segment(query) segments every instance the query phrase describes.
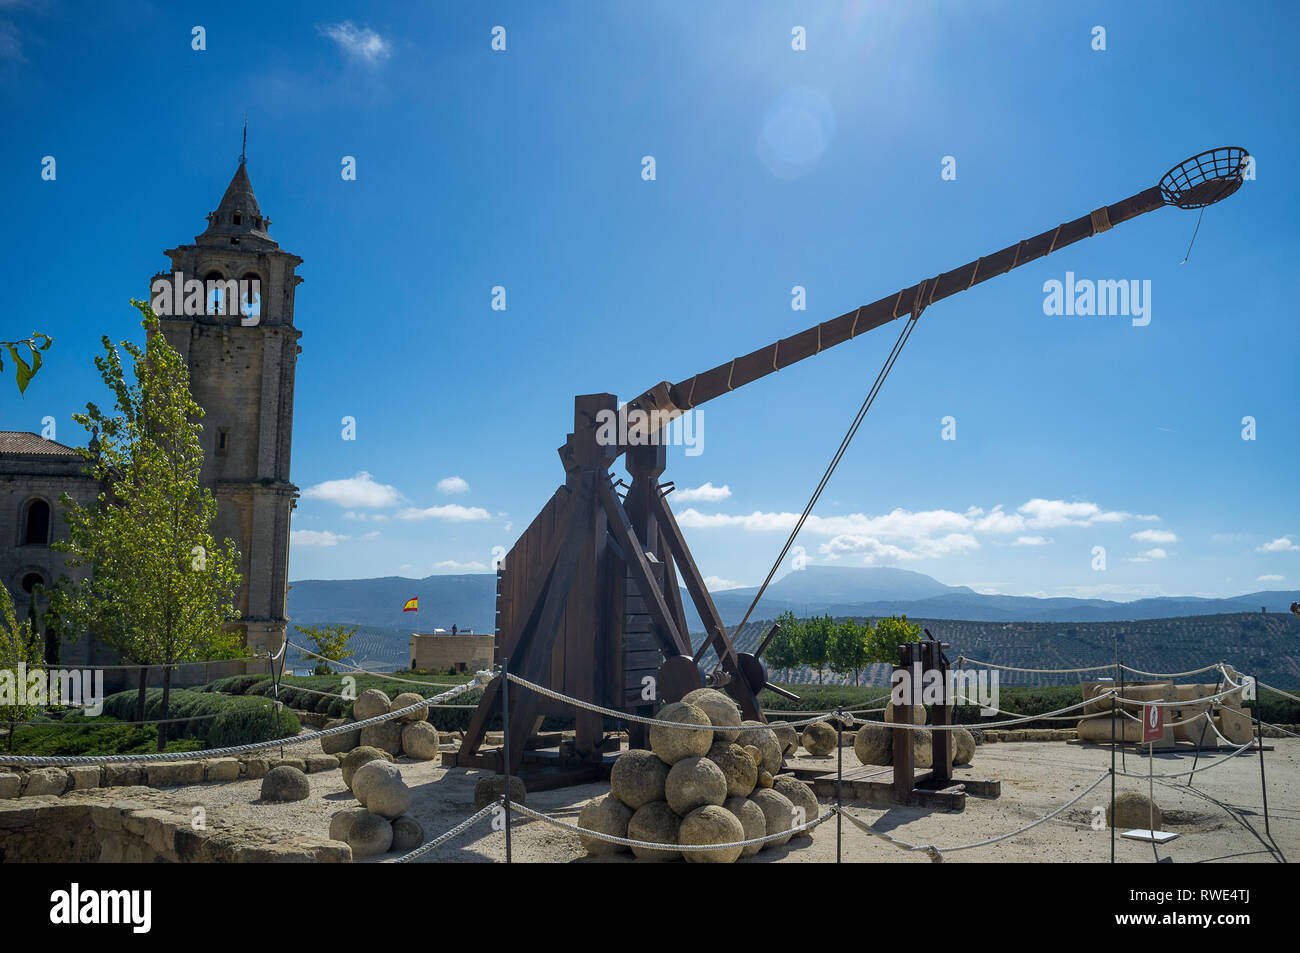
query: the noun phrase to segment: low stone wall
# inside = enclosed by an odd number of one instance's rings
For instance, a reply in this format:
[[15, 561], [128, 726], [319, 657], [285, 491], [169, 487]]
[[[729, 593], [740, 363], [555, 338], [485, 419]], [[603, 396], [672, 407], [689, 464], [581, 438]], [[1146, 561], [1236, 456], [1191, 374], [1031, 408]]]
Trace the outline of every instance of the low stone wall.
[[6, 767], [0, 755], [0, 799], [6, 799], [48, 796], [58, 797], [69, 793], [93, 789], [144, 786], [152, 788], [163, 788], [210, 782], [226, 782], [264, 777], [274, 766], [288, 765], [308, 773], [339, 769], [341, 755], [313, 754], [300, 758], [235, 757], [140, 763], [129, 762], [42, 768]]
[[196, 827], [194, 818], [177, 807], [160, 803], [155, 792], [139, 787], [118, 791], [78, 792], [65, 798], [42, 796], [0, 803], [0, 862], [87, 863], [142, 862], [210, 862], [233, 863], [270, 862], [339, 863], [352, 861], [351, 849], [341, 842], [247, 826]]

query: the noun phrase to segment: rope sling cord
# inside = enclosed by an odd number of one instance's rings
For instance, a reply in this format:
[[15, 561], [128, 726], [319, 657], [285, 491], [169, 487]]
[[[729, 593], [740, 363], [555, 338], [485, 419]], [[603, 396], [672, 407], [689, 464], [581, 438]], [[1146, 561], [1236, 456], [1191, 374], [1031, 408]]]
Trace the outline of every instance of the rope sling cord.
[[923, 296], [934, 279], [922, 280], [917, 287], [910, 316], [879, 373], [804, 510], [738, 626], [733, 631], [737, 633], [742, 631], [812, 511], [865, 417], [908, 339], [926, 305], [922, 303]]

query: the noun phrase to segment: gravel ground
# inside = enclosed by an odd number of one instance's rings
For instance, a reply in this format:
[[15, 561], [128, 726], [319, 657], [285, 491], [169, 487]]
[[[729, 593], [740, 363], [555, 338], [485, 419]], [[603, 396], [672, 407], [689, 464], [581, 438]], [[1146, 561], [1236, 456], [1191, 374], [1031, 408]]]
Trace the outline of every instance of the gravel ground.
[[[1165, 813], [1164, 828], [1182, 835], [1155, 852], [1176, 862], [1242, 861], [1271, 862], [1300, 859], [1300, 739], [1272, 740], [1275, 750], [1265, 754], [1272, 840], [1264, 832], [1258, 754], [1241, 755], [1195, 777], [1190, 788], [1186, 778], [1155, 785], [1156, 802]], [[969, 797], [963, 814], [937, 813], [914, 808], [845, 806], [879, 830], [915, 844], [935, 844], [942, 848], [979, 841], [1017, 829], [1059, 808], [1110, 767], [1109, 748], [1057, 742], [1023, 742], [979, 746], [973, 768], [958, 769], [958, 776], [995, 778], [1003, 782], [1000, 799]], [[260, 780], [190, 786], [167, 791], [169, 798], [188, 805], [203, 804], [213, 818], [324, 836], [332, 813], [357, 804], [343, 786], [340, 771], [308, 775], [312, 795], [302, 803], [259, 803]], [[948, 862], [1108, 862], [1111, 841], [1108, 829], [1092, 830], [1090, 809], [1109, 803], [1108, 779], [1063, 815], [1004, 842], [946, 855]], [[401, 772], [415, 794], [412, 813], [432, 839], [473, 813], [473, 789], [482, 772], [443, 768], [431, 762], [405, 762]], [[589, 860], [573, 833], [538, 821], [518, 819], [512, 836], [514, 860], [529, 862], [631, 862], [630, 854]], [[484, 820], [455, 840], [422, 858], [426, 862], [486, 862], [504, 860], [504, 835]], [[834, 862], [836, 851], [835, 819], [782, 847], [764, 849], [751, 862]], [[903, 851], [844, 822], [843, 847], [845, 861], [929, 862], [926, 854]], [[593, 784], [528, 794], [528, 806], [573, 824], [586, 801], [608, 792], [607, 785]], [[1150, 844], [1116, 838], [1116, 857], [1119, 862], [1148, 863], [1156, 859]], [[1192, 768], [1192, 751], [1155, 756], [1155, 773], [1172, 773]], [[1147, 792], [1147, 780], [1120, 777], [1116, 789]], [[1146, 773], [1147, 758], [1128, 752], [1128, 771]], [[846, 751], [846, 766], [857, 761]]]

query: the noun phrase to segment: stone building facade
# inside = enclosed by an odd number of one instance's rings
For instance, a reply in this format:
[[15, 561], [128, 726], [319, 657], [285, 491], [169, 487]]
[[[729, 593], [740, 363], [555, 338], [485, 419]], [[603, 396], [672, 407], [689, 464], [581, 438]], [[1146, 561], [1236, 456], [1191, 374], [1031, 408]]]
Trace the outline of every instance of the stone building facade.
[[411, 670], [415, 671], [440, 672], [451, 670], [471, 672], [492, 667], [495, 648], [495, 636], [491, 634], [452, 633], [438, 632], [434, 633], [412, 633], [410, 641]]
[[[303, 280], [295, 272], [302, 259], [280, 249], [268, 232], [271, 222], [261, 213], [242, 159], [205, 231], [193, 241], [165, 251], [172, 267], [151, 280], [149, 300], [156, 300], [160, 282], [202, 281], [209, 290], [228, 280], [249, 280], [250, 294], [236, 309], [221, 301], [222, 290], [207, 293], [201, 313], [159, 314], [164, 336], [188, 364], [191, 392], [205, 412], [201, 440], [205, 456], [200, 481], [213, 491], [219, 509], [210, 530], [215, 540], [232, 539], [240, 553], [239, 628], [250, 651], [277, 650], [285, 638], [290, 517], [299, 491], [290, 478], [294, 383], [300, 331], [294, 326], [295, 287]], [[81, 473], [83, 462], [75, 450], [29, 433], [0, 433], [0, 576], [22, 606], [34, 583], [51, 583], [64, 573], [76, 578], [49, 544], [67, 533], [58, 499], [62, 491], [84, 503], [95, 498], [99, 487]]]

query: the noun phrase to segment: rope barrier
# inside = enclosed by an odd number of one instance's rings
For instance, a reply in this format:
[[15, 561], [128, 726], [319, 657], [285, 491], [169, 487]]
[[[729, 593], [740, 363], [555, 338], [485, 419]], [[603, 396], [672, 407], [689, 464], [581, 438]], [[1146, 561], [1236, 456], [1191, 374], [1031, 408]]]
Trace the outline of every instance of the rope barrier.
[[1300, 698], [1285, 691], [1276, 688], [1261, 681], [1256, 680], [1258, 685], [1284, 697], [1297, 702], [1300, 702]]
[[1142, 779], [1153, 777], [1158, 780], [1162, 778], [1171, 778], [1186, 777], [1213, 768], [1242, 753], [1242, 751], [1253, 743], [1254, 738], [1237, 747], [1228, 754], [1205, 765], [1185, 772], [1169, 773], [1154, 775], [1134, 773], [1123, 770], [1115, 771], [1117, 775]]
[[958, 662], [969, 662], [976, 665], [1007, 671], [1027, 673], [1056, 674], [1068, 674], [1113, 669], [1114, 665], [1104, 665], [1065, 669], [1036, 669], [1007, 666], [969, 658], [964, 656], [958, 656]]
[[[564, 702], [576, 707], [622, 720], [662, 727], [674, 727], [695, 730], [707, 730], [711, 732], [715, 730], [714, 726], [675, 722], [641, 716], [601, 706], [554, 691], [512, 673], [508, 675], [510, 681], [547, 697]], [[786, 727], [794, 727], [831, 720], [834, 713], [802, 720], [784, 723]], [[745, 726], [726, 726], [736, 728], [741, 731], [746, 730]]]
[[499, 798], [448, 831], [431, 841], [400, 857], [387, 860], [383, 863], [406, 863], [416, 860], [459, 835], [472, 826], [493, 812], [503, 802], [504, 798]]
[[835, 813], [833, 808], [811, 821], [792, 827], [788, 831], [740, 841], [715, 844], [686, 845], [649, 842], [620, 837], [580, 827], [531, 809], [522, 804], [512, 801], [512, 808], [528, 817], [590, 837], [622, 846], [674, 851], [696, 851], [725, 850], [764, 844], [788, 838], [799, 833], [812, 830], [829, 819]]
[[335, 735], [355, 731], [410, 714], [447, 699], [456, 697], [494, 677], [492, 672], [480, 671], [469, 682], [401, 709], [335, 727], [302, 734], [292, 737], [228, 747], [187, 752], [163, 752], [135, 755], [91, 756], [28, 756], [0, 755], [0, 764], [37, 767], [110, 763], [141, 763], [159, 761], [184, 761], [226, 756], [251, 751], [302, 744]]
[[941, 848], [934, 845], [914, 845], [883, 832], [874, 830], [861, 819], [840, 808], [832, 807], [830, 811], [839, 813], [864, 832], [881, 839], [904, 850], [929, 853], [933, 862], [942, 862], [944, 854], [985, 846], [1019, 835], [1059, 815], [1077, 803], [1110, 776], [1110, 772], [1105, 772], [1074, 798], [1054, 811], [1016, 830], [977, 842]]

